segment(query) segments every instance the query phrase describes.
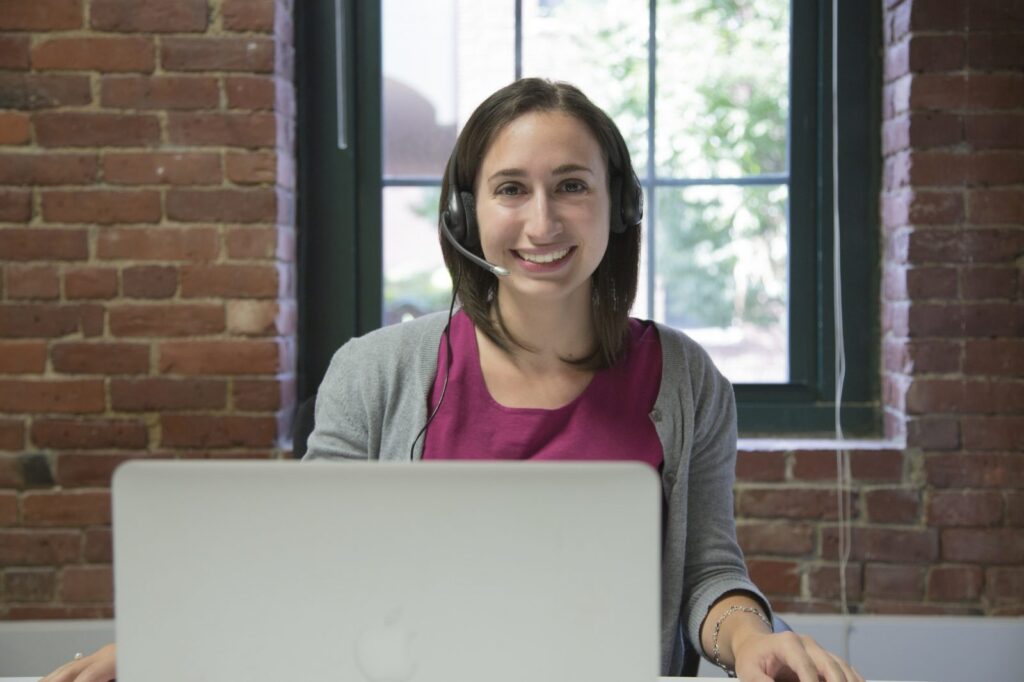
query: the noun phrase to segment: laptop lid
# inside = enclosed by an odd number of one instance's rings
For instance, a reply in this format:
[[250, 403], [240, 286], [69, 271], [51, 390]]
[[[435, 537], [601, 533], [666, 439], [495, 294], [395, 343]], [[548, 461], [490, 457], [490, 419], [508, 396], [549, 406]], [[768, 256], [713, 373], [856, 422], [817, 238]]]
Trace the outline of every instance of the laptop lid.
[[307, 679], [380, 682], [446, 682], [485, 679], [489, 682], [535, 682], [655, 680], [658, 673], [660, 513], [659, 480], [647, 465], [620, 463], [477, 463], [427, 462], [412, 464], [132, 461], [117, 470], [113, 484], [116, 633], [120, 682]]

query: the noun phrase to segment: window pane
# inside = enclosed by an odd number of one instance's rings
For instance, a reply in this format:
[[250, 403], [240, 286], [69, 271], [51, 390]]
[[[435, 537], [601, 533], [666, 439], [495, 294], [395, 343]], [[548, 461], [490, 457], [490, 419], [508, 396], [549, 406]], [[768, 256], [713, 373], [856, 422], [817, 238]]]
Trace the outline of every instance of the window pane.
[[656, 193], [657, 204], [655, 319], [685, 330], [708, 350], [723, 373], [734, 383], [783, 382], [788, 380], [787, 306], [788, 302], [787, 262], [788, 258], [787, 212], [787, 187], [779, 186], [706, 186], [685, 188], [659, 188]]
[[790, 15], [789, 0], [660, 0], [657, 7], [657, 98], [656, 163], [659, 175], [692, 178], [715, 177], [736, 177], [788, 171], [787, 144]]
[[440, 191], [438, 187], [386, 187], [383, 194], [384, 245], [384, 325], [391, 324], [432, 311], [447, 309], [451, 293], [450, 277], [444, 266], [438, 241], [437, 210]]
[[641, 173], [647, 162], [648, 3], [644, 0], [525, 0], [523, 4], [523, 75], [567, 81], [579, 87], [615, 120], [628, 144], [634, 165]]
[[383, 170], [385, 177], [416, 176], [440, 177], [462, 123], [485, 96], [514, 78], [514, 0], [482, 0], [478, 2], [443, 0], [424, 2], [417, 0], [385, 0], [383, 4], [383, 37], [382, 56], [384, 79], [382, 90], [383, 106]]

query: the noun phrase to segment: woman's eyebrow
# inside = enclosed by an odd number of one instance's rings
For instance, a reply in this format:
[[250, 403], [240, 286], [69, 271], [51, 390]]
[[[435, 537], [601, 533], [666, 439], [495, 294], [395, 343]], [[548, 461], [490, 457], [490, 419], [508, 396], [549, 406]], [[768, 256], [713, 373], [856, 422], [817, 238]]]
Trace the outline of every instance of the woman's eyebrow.
[[[576, 172], [585, 172], [593, 175], [594, 173], [590, 168], [584, 165], [573, 163], [568, 163], [559, 166], [552, 170], [552, 175], [561, 175]], [[527, 174], [524, 169], [516, 168], [508, 168], [497, 171], [487, 178], [488, 182], [492, 181], [497, 178], [514, 177], [522, 177]]]

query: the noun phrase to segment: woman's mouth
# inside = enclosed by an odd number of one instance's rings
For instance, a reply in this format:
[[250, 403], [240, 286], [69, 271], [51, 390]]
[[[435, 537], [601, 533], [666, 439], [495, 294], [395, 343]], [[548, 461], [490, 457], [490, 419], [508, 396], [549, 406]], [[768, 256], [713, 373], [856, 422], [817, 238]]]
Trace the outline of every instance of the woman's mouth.
[[537, 253], [528, 253], [520, 251], [514, 251], [515, 255], [521, 259], [528, 262], [538, 264], [550, 264], [564, 259], [575, 247], [568, 247], [566, 248], [541, 254]]

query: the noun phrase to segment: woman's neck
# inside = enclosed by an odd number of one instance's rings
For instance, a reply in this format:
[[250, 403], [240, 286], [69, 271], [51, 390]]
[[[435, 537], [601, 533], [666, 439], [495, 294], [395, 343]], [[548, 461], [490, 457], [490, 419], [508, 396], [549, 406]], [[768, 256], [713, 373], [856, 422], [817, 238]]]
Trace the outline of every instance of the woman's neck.
[[536, 367], [565, 367], [565, 361], [583, 358], [592, 352], [596, 343], [588, 291], [580, 293], [570, 298], [550, 301], [525, 300], [498, 288], [496, 310], [491, 313], [496, 317], [499, 311], [505, 330], [525, 348], [512, 344], [509, 349], [517, 362]]

